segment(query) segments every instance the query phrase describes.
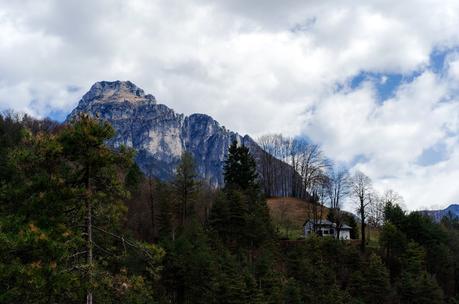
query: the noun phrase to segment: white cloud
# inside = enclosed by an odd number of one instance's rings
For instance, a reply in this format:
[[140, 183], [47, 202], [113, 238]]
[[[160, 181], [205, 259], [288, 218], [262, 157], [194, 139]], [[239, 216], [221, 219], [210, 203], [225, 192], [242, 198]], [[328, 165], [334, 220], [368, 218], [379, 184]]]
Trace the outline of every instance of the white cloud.
[[[365, 156], [354, 167], [371, 176], [379, 190], [390, 188], [396, 189], [406, 198], [409, 208], [450, 203], [459, 199], [459, 189], [454, 185], [459, 176], [459, 166], [457, 162], [458, 138], [456, 133], [459, 110], [459, 99], [445, 100], [450, 91], [447, 83], [429, 71], [426, 71], [411, 82], [400, 86], [394, 97], [381, 104], [375, 95], [375, 90], [371, 83], [367, 83], [358, 89], [334, 93], [322, 100], [311, 115], [304, 130], [314, 141], [322, 143], [324, 151], [334, 159], [351, 165], [356, 156]], [[448, 159], [439, 163], [423, 166], [418, 165], [417, 160], [423, 152], [439, 143], [448, 143]]]
[[[0, 109], [12, 108], [40, 116], [48, 115], [51, 111], [69, 111], [93, 82], [100, 80], [129, 79], [177, 111], [186, 113], [203, 112], [211, 115], [230, 129], [256, 136], [268, 132], [282, 132], [293, 135], [303, 132], [324, 145], [325, 151], [338, 160], [347, 161], [363, 156], [358, 165], [380, 183], [387, 183], [383, 176], [397, 176], [393, 183], [406, 197], [410, 208], [429, 204], [430, 198], [420, 199], [411, 183], [425, 183], [420, 186], [429, 191], [429, 175], [434, 174], [440, 178], [459, 170], [451, 152], [445, 166], [417, 167], [416, 160], [423, 151], [440, 142], [445, 143], [458, 128], [457, 103], [454, 98], [458, 92], [459, 68], [457, 57], [449, 56], [445, 76], [431, 73], [429, 57], [434, 50], [445, 50], [459, 46], [459, 2], [455, 0], [443, 1], [441, 6], [437, 1], [331, 1], [277, 1], [271, 0], [241, 1], [120, 0], [16, 1], [0, 0]], [[414, 72], [421, 75], [401, 86], [393, 98], [381, 104], [375, 89], [376, 82], [386, 83], [384, 74], [398, 73], [411, 76]], [[347, 82], [362, 71], [383, 74], [380, 78], [371, 79], [354, 89]], [[459, 201], [459, 195], [445, 190], [437, 197], [439, 202]], [[448, 145], [452, 151], [458, 146], [457, 141]]]

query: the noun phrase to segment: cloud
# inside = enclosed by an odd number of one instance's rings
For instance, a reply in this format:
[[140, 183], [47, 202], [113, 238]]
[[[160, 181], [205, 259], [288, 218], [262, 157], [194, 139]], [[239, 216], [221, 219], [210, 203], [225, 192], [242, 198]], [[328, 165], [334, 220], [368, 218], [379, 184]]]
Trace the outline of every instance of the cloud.
[[[326, 154], [337, 161], [353, 166], [371, 176], [379, 190], [390, 188], [397, 189], [406, 199], [410, 208], [417, 208], [456, 201], [459, 196], [459, 190], [453, 183], [459, 176], [457, 160], [459, 137], [457, 125], [459, 110], [459, 99], [450, 97], [450, 88], [448, 82], [429, 71], [425, 71], [413, 80], [400, 86], [393, 97], [381, 104], [377, 99], [374, 85], [370, 81], [355, 90], [344, 89], [323, 99], [311, 113], [304, 131], [314, 141], [321, 143]], [[441, 145], [445, 149], [443, 158], [421, 166], [417, 160], [427, 151], [434, 149]], [[357, 162], [353, 163], [355, 156], [361, 156]]]
[[[322, 144], [326, 152], [335, 159], [361, 168], [381, 185], [392, 185], [405, 195], [410, 208], [431, 204], [432, 195], [421, 199], [415, 188], [414, 181], [424, 184], [423, 188], [433, 193], [430, 174], [443, 178], [459, 170], [455, 157], [457, 142], [453, 140], [458, 128], [457, 103], [459, 72], [458, 58], [454, 50], [459, 44], [459, 4], [456, 0], [443, 1], [441, 6], [435, 1], [328, 1], [241, 1], [118, 0], [20, 1], [0, 1], [0, 109], [11, 108], [40, 116], [69, 112], [93, 82], [101, 80], [128, 79], [156, 96], [158, 100], [183, 113], [203, 112], [211, 115], [230, 129], [256, 136], [269, 132], [281, 132], [291, 135], [304, 134]], [[438, 143], [447, 147], [446, 157], [424, 167], [415, 162], [428, 149], [434, 150]], [[446, 52], [445, 67], [438, 74], [432, 65], [431, 56], [433, 52]], [[445, 189], [436, 199], [436, 203], [459, 201], [459, 195]], [[366, 79], [354, 87], [350, 84], [356, 75], [377, 75]], [[401, 81], [393, 83], [391, 75], [400, 75]], [[381, 86], [386, 86], [394, 92], [381, 92]], [[397, 176], [388, 182], [386, 176]]]

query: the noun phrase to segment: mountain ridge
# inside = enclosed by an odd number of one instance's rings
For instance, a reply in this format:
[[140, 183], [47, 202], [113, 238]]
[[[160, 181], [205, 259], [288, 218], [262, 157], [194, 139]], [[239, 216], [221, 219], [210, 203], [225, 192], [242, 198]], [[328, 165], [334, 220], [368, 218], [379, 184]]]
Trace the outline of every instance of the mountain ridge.
[[179, 161], [181, 154], [186, 151], [191, 153], [196, 162], [198, 174], [214, 186], [223, 186], [223, 165], [229, 145], [235, 140], [239, 143], [248, 146], [256, 156], [263, 151], [249, 135], [242, 135], [228, 130], [207, 114], [197, 113], [187, 116], [176, 112], [167, 106], [159, 103], [153, 95], [147, 94], [133, 83], [129, 81], [102, 81], [94, 83], [88, 92], [82, 97], [77, 106], [67, 117], [67, 122], [74, 118], [80, 113], [86, 113], [107, 121], [115, 128], [116, 136], [108, 142], [111, 146], [116, 147], [123, 145], [133, 148], [137, 151], [136, 160], [139, 166], [146, 174], [168, 180], [172, 178], [175, 168]]
[[443, 209], [433, 210], [424, 210], [420, 211], [421, 213], [430, 217], [436, 222], [440, 222], [443, 217], [448, 215], [450, 214], [454, 217], [458, 217], [459, 219], [459, 204], [455, 203], [451, 204], [447, 207]]

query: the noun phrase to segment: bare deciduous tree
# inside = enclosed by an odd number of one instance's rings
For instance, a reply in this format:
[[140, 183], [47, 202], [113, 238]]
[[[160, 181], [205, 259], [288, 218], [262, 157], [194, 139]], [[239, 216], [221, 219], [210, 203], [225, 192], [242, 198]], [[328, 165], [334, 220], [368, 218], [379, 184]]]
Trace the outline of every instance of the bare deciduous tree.
[[296, 196], [293, 189], [294, 179], [297, 179], [298, 175], [292, 166], [292, 159], [295, 160], [294, 155], [292, 158], [292, 148], [295, 140], [291, 138], [285, 137], [279, 134], [263, 135], [258, 140], [259, 146], [267, 153], [261, 153], [259, 159], [260, 163], [259, 166], [261, 170], [264, 189], [266, 196], [273, 196], [277, 195], [284, 196]]
[[395, 191], [391, 189], [389, 189], [385, 191], [382, 196], [381, 199], [384, 204], [385, 205], [389, 203], [393, 204], [402, 205], [404, 201], [403, 197]]
[[375, 190], [371, 190], [367, 195], [367, 199], [368, 203], [366, 209], [366, 222], [368, 226], [367, 233], [367, 240], [369, 241], [371, 237], [371, 230], [382, 226], [384, 221], [384, 205], [379, 194]]
[[357, 201], [357, 211], [360, 217], [361, 223], [361, 250], [365, 252], [366, 238], [365, 229], [366, 223], [366, 219], [368, 212], [368, 207], [370, 203], [371, 198], [370, 194], [372, 191], [372, 183], [370, 178], [366, 175], [360, 171], [356, 171], [352, 177], [351, 186], [351, 190], [353, 195]]
[[[282, 135], [266, 135], [259, 138], [258, 142], [262, 148], [267, 153], [260, 156], [262, 176], [265, 192], [269, 197], [278, 192], [284, 196], [292, 196], [302, 198], [307, 198], [316, 184], [321, 182], [321, 177], [328, 166], [328, 163], [325, 158], [322, 151], [318, 145], [311, 144], [303, 139], [283, 137]], [[288, 164], [289, 166], [282, 165], [284, 163]]]
[[332, 213], [334, 221], [336, 224], [337, 236], [339, 240], [341, 228], [343, 224], [343, 216], [341, 210], [342, 204], [345, 197], [349, 195], [350, 191], [350, 177], [348, 171], [344, 168], [334, 168], [329, 171], [329, 180], [327, 190], [328, 197], [330, 202], [330, 212]]
[[[263, 149], [269, 154], [261, 158], [263, 179], [265, 184], [265, 191], [271, 192], [272, 187], [279, 187], [283, 189], [284, 194], [302, 198], [307, 198], [307, 196], [317, 184], [322, 183], [322, 177], [329, 166], [329, 164], [322, 151], [318, 145], [312, 144], [303, 139], [293, 138], [287, 138], [280, 135], [266, 135], [259, 138], [258, 142]], [[273, 160], [271, 156], [288, 164], [291, 166], [279, 166], [280, 163]], [[290, 185], [290, 192], [287, 188], [286, 185]]]
[[316, 232], [317, 225], [320, 221], [324, 219], [325, 211], [325, 203], [327, 195], [329, 180], [327, 175], [323, 174], [319, 177], [317, 177], [314, 187], [310, 191], [312, 195], [312, 203], [309, 208], [310, 213], [309, 218], [313, 220], [314, 226], [314, 231]]
[[282, 192], [281, 180], [284, 176], [282, 167], [275, 159], [283, 160], [282, 149], [283, 151], [283, 139], [282, 135], [265, 135], [260, 137], [258, 141], [259, 144], [266, 153], [262, 153], [260, 157], [261, 164], [260, 165], [262, 173], [263, 181], [264, 191], [267, 196], [274, 196], [278, 189]]

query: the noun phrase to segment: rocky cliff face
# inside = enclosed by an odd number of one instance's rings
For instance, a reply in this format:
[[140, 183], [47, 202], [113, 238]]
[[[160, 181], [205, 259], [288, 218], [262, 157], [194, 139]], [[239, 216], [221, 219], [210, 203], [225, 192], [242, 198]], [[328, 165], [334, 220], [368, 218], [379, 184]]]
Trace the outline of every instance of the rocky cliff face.
[[75, 117], [80, 113], [87, 113], [110, 122], [116, 131], [116, 136], [108, 143], [115, 147], [122, 145], [134, 148], [137, 152], [137, 162], [139, 166], [147, 175], [161, 178], [166, 180], [171, 178], [183, 152], [188, 150], [194, 157], [199, 175], [215, 187], [223, 184], [222, 171], [228, 148], [232, 141], [235, 140], [246, 145], [257, 155], [263, 151], [249, 136], [243, 136], [227, 130], [208, 115], [200, 114], [195, 114], [188, 116], [178, 114], [163, 104], [158, 104], [154, 96], [148, 94], [129, 81], [117, 81], [111, 82], [103, 81], [95, 83], [87, 93], [83, 96], [78, 105], [67, 118], [67, 121]]

